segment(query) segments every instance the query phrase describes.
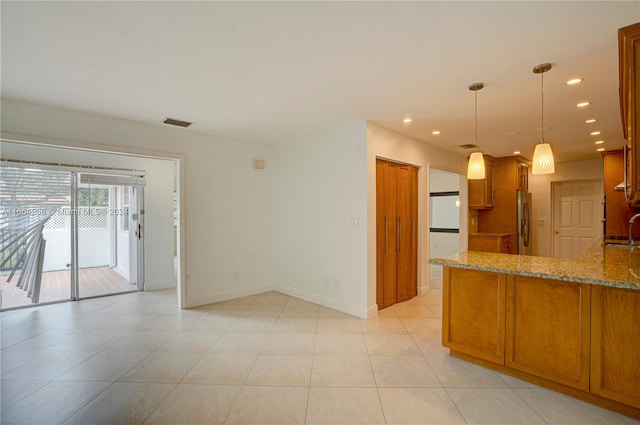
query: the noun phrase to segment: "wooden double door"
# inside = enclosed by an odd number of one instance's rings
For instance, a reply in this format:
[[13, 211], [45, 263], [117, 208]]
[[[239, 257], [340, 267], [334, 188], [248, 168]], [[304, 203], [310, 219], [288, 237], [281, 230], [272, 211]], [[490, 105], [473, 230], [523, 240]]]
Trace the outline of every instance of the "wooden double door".
[[379, 310], [396, 303], [408, 300], [417, 295], [417, 259], [418, 221], [417, 217], [418, 207], [418, 169], [412, 166], [395, 163], [378, 159], [376, 163], [376, 185], [377, 217], [376, 221], [377, 237], [377, 303]]

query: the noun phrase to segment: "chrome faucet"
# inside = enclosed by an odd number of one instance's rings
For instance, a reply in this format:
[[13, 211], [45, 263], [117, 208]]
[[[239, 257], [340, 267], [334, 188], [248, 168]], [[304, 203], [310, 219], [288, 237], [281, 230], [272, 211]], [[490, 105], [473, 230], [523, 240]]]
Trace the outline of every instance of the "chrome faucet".
[[640, 217], [640, 213], [638, 213], [631, 217], [629, 221], [629, 240], [628, 242], [630, 246], [634, 246], [635, 244], [635, 242], [632, 236], [632, 231], [633, 223], [634, 223], [636, 219]]

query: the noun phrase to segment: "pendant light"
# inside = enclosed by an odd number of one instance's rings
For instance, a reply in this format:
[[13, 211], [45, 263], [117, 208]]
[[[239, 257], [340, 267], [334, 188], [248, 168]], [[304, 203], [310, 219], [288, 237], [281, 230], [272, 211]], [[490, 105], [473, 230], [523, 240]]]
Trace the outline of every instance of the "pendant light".
[[[469, 159], [467, 171], [467, 179], [472, 180], [485, 179], [485, 167], [484, 158], [482, 152], [476, 151], [471, 154]], [[477, 92], [484, 87], [484, 83], [474, 83], [469, 86], [469, 90], [473, 91], [475, 95], [475, 144], [478, 145], [478, 141], [477, 130], [478, 126], [477, 105]]]
[[548, 63], [544, 63], [533, 67], [533, 73], [541, 75], [541, 142], [535, 146], [532, 164], [532, 175], [538, 175], [555, 174], [555, 163], [551, 145], [544, 140], [544, 73], [548, 71], [552, 68], [552, 65]]

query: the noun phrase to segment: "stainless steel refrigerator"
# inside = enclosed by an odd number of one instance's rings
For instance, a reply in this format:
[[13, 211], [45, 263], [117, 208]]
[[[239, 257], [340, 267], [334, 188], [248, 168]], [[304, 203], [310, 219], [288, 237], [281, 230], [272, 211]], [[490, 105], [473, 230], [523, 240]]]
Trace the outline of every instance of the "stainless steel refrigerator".
[[531, 230], [531, 195], [529, 192], [521, 191], [517, 191], [517, 214], [516, 233], [517, 237], [516, 248], [516, 253], [520, 255], [532, 255]]

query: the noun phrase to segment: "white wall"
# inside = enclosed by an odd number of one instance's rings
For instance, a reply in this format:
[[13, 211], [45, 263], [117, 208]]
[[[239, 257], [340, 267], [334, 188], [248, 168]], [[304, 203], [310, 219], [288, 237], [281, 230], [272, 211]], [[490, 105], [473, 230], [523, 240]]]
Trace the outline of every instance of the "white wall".
[[367, 317], [367, 191], [366, 142], [365, 121], [351, 123], [330, 133], [275, 147], [275, 193], [274, 220], [276, 248], [276, 288], [280, 291], [361, 317]]
[[[419, 230], [418, 247], [418, 293], [423, 293], [429, 288], [429, 266], [427, 262], [429, 257], [429, 234], [428, 230], [429, 216], [429, 169], [434, 168], [463, 175], [466, 171], [466, 157], [462, 154], [456, 154], [410, 138], [368, 122], [367, 127], [367, 238], [370, 242], [367, 246], [367, 277], [368, 283], [367, 300], [370, 312], [376, 309], [376, 161], [378, 157], [419, 166], [418, 179], [418, 226]], [[466, 179], [460, 188], [461, 202], [461, 213], [467, 209]], [[465, 214], [461, 219], [461, 234], [467, 236], [467, 218]]]
[[532, 195], [532, 229], [533, 255], [550, 257], [552, 252], [552, 226], [551, 183], [556, 182], [595, 179], [603, 179], [603, 159], [596, 159], [594, 160], [580, 161], [560, 163], [556, 163], [556, 173], [552, 175], [530, 175], [529, 182], [529, 190]]
[[[184, 193], [179, 193], [184, 200], [181, 222], [184, 227], [186, 245], [180, 248], [180, 255], [186, 268], [186, 284], [182, 295], [184, 306], [193, 306], [264, 290], [273, 286], [274, 273], [273, 212], [273, 149], [270, 145], [232, 142], [197, 133], [197, 126], [193, 129], [177, 129], [100, 116], [93, 114], [2, 99], [2, 125], [3, 137], [13, 137], [110, 151], [160, 155], [184, 159], [181, 163]], [[169, 248], [156, 263], [146, 265], [148, 283], [165, 276], [154, 276], [155, 265], [173, 268], [173, 253], [172, 232], [160, 240], [152, 240], [152, 232], [147, 232], [147, 258], [155, 258], [151, 251], [155, 247]], [[154, 220], [167, 220], [172, 228], [172, 198], [162, 199], [167, 203], [156, 207], [161, 216], [150, 215], [146, 217], [148, 228], [154, 225]], [[252, 170], [252, 161], [255, 157], [267, 161], [265, 170]], [[173, 188], [173, 169], [162, 176], [170, 180]], [[147, 199], [155, 195], [149, 187], [145, 192]], [[167, 276], [174, 280], [172, 271]]]

